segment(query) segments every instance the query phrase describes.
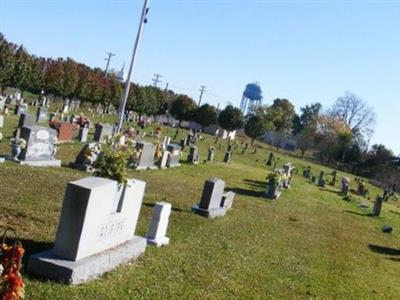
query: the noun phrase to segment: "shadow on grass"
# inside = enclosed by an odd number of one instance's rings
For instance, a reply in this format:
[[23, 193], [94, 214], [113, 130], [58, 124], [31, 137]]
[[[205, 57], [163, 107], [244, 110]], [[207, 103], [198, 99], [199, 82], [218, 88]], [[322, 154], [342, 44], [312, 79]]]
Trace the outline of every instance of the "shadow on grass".
[[389, 210], [389, 212], [400, 216], [400, 212], [392, 211], [394, 210]]
[[[380, 245], [369, 244], [368, 247], [371, 251], [376, 253], [383, 254], [387, 255], [400, 256], [400, 249], [396, 249], [387, 247], [379, 246]], [[399, 261], [400, 260], [399, 258], [394, 259], [397, 261]]]
[[243, 181], [248, 185], [255, 187], [262, 188], [266, 188], [266, 181], [260, 181], [256, 180], [244, 179]]
[[[177, 212], [190, 212], [190, 209], [183, 209], [177, 208], [172, 206], [172, 211]], [[143, 202], [142, 205], [148, 207], [153, 208], [155, 204], [156, 203], [147, 203]], [[167, 199], [163, 199], [164, 202]]]
[[347, 210], [344, 211], [351, 214], [359, 215], [358, 216], [368, 217], [372, 217], [373, 215], [371, 213], [365, 214], [358, 212]]
[[259, 191], [247, 189], [239, 188], [230, 188], [228, 186], [225, 190], [234, 192], [235, 193], [239, 195], [255, 197], [260, 197], [264, 198], [265, 193], [265, 189], [264, 191]]

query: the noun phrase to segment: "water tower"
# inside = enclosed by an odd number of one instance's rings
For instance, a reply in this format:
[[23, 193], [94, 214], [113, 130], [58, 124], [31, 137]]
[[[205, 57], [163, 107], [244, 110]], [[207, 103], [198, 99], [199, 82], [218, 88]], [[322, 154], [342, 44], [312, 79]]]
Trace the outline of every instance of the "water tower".
[[241, 102], [240, 108], [242, 111], [244, 115], [246, 115], [250, 113], [256, 108], [262, 104], [263, 95], [262, 94], [262, 90], [259, 84], [257, 83], [251, 83], [246, 85]]

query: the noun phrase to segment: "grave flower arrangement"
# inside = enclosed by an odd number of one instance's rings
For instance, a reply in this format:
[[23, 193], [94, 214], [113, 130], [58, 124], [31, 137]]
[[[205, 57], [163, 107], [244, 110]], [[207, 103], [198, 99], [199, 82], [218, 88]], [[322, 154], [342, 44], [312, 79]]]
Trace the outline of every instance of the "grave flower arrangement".
[[116, 181], [121, 184], [125, 184], [127, 181], [127, 161], [133, 154], [132, 146], [129, 143], [125, 145], [121, 145], [120, 140], [122, 135], [117, 135], [117, 136], [107, 139], [106, 143], [102, 144], [100, 150], [101, 152], [98, 157], [94, 163], [94, 167], [96, 170], [93, 175], [96, 176], [111, 179]]
[[0, 266], [2, 267], [0, 281], [0, 295], [2, 300], [18, 300], [24, 298], [24, 288], [25, 286], [20, 272], [22, 265], [22, 259], [24, 255], [25, 251], [21, 243], [17, 241], [10, 245], [6, 243], [5, 238], [8, 231], [12, 231], [15, 233], [13, 229], [6, 229], [3, 236], [3, 240], [0, 246]]

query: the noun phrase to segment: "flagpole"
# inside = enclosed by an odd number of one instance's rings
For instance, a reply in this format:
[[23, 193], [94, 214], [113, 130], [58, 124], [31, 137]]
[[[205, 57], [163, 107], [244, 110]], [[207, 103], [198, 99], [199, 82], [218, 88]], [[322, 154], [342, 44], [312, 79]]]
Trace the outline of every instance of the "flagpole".
[[134, 67], [136, 59], [137, 52], [140, 42], [143, 30], [143, 26], [147, 21], [148, 4], [149, 0], [144, 0], [144, 2], [140, 21], [138, 30], [134, 47], [132, 55], [131, 63], [129, 68], [128, 75], [125, 85], [125, 89], [120, 103], [119, 110], [119, 117], [118, 124], [116, 129], [116, 133], [120, 133], [123, 123], [126, 104], [129, 93], [132, 74]]

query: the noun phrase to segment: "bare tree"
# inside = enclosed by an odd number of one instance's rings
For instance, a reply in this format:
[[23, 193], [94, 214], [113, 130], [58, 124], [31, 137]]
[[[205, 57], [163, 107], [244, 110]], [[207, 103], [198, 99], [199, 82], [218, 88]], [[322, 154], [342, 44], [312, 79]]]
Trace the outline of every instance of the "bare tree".
[[372, 107], [368, 106], [366, 102], [358, 96], [348, 91], [346, 91], [344, 96], [338, 98], [329, 113], [334, 117], [338, 118], [345, 122], [349, 127], [356, 138], [360, 138], [361, 137], [364, 141], [368, 139], [373, 133], [376, 117], [376, 115]]

